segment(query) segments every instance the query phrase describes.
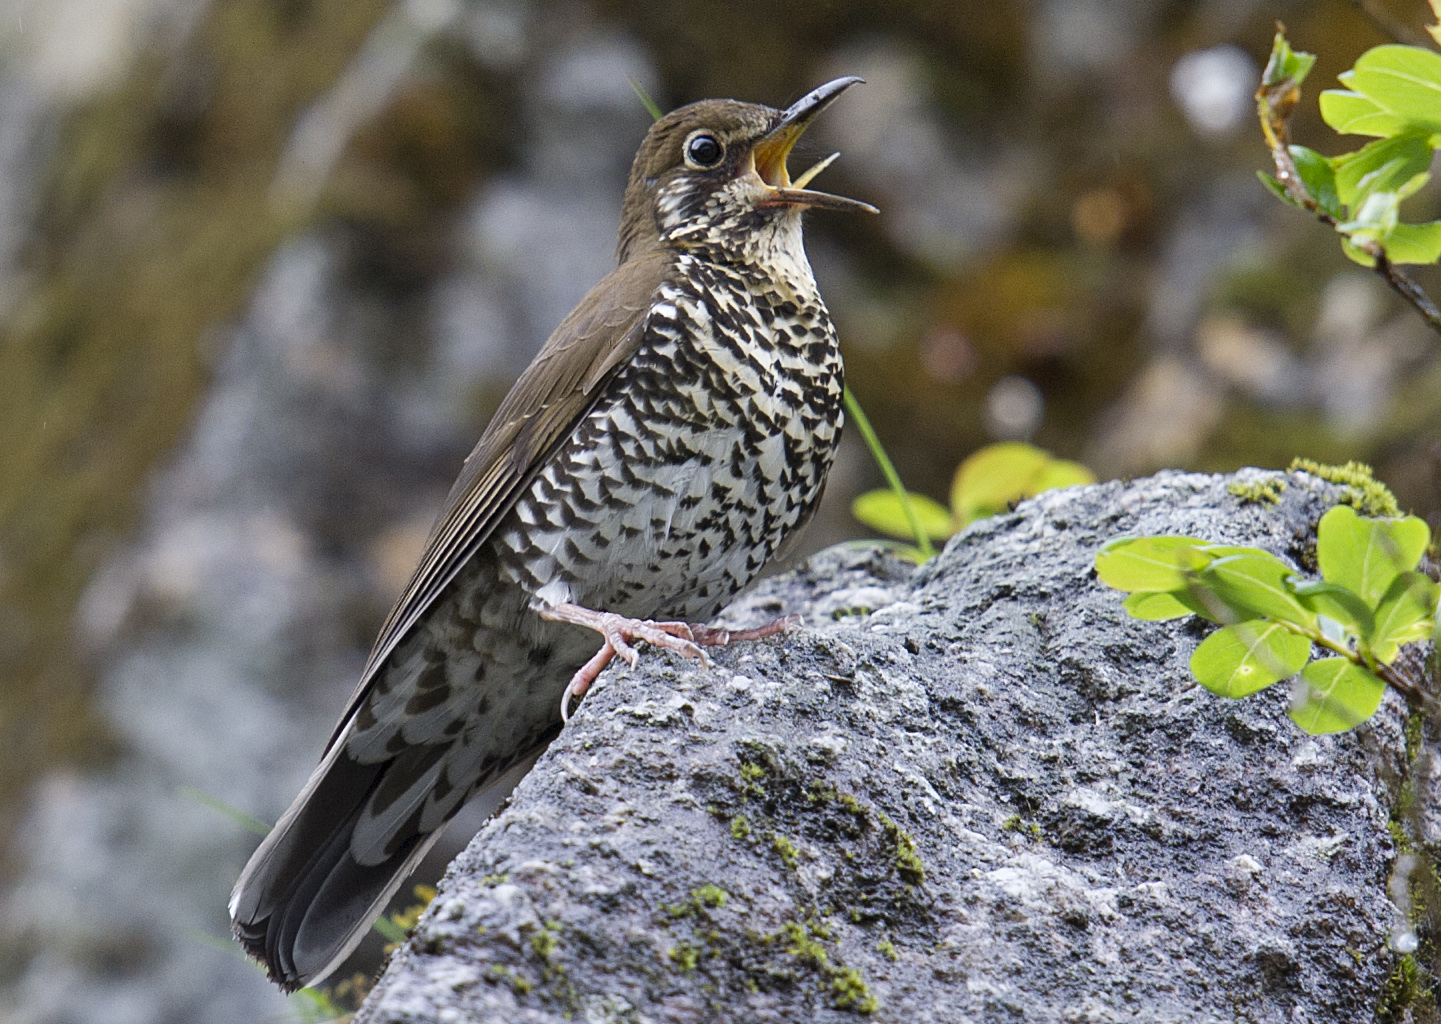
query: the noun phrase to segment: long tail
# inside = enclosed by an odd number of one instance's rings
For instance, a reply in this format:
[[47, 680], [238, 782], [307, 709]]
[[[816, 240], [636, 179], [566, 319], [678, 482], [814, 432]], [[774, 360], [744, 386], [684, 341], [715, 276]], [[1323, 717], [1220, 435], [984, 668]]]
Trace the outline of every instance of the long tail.
[[354, 950], [384, 906], [442, 832], [443, 820], [422, 832], [417, 815], [397, 829], [373, 863], [360, 863], [354, 852], [355, 827], [382, 787], [388, 788], [415, 769], [406, 756], [376, 764], [362, 764], [345, 755], [343, 742], [335, 743], [298, 798], [252, 856], [235, 887], [229, 904], [234, 933], [248, 954], [264, 964], [272, 980], [288, 992], [324, 979]]

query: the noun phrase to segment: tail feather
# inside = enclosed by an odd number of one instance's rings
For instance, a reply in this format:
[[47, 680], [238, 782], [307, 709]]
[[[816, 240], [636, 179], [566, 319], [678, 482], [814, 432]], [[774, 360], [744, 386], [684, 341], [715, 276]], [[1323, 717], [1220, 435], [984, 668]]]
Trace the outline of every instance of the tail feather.
[[[345, 721], [301, 793], [252, 856], [231, 895], [230, 910], [235, 937], [281, 987], [289, 991], [323, 980], [356, 948], [372, 922], [473, 792], [508, 791], [557, 732], [559, 722], [549, 701], [544, 705], [556, 720], [537, 722], [531, 731], [498, 732], [509, 719], [480, 719], [489, 703], [474, 694], [460, 694], [448, 703], [454, 716], [446, 725], [427, 718], [425, 734], [402, 739], [391, 718], [377, 718], [368, 699]], [[388, 715], [409, 721], [422, 712], [388, 695], [420, 685], [409, 674], [398, 685], [388, 678], [373, 691], [386, 699]], [[474, 667], [463, 661], [456, 670], [466, 677], [445, 684], [458, 694], [464, 682], [474, 686]], [[375, 735], [391, 737], [377, 749]]]
[[273, 981], [288, 991], [319, 981], [333, 971], [364, 937], [373, 920], [442, 831], [420, 832], [417, 821], [406, 823], [383, 858], [372, 864], [358, 864], [351, 847], [357, 822], [394, 762], [362, 765], [343, 754], [343, 744], [336, 744], [318, 767], [303, 792], [251, 858], [232, 895], [230, 908], [235, 936], [248, 954], [263, 963]]

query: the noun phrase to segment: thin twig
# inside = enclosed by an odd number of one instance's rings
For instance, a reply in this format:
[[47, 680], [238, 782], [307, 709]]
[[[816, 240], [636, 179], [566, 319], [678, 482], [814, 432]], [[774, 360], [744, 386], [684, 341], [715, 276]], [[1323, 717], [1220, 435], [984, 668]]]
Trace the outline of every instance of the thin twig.
[[[1289, 150], [1288, 119], [1300, 96], [1300, 91], [1294, 80], [1289, 78], [1270, 86], [1262, 84], [1255, 95], [1261, 126], [1275, 166], [1277, 179], [1296, 203], [1334, 230], [1340, 223], [1319, 204], [1306, 188]], [[1441, 335], [1441, 312], [1419, 285], [1390, 261], [1381, 245], [1371, 240], [1359, 240], [1352, 238], [1351, 245], [1374, 259], [1374, 270], [1399, 295], [1410, 304], [1434, 331]]]
[[1404, 697], [1410, 704], [1435, 709], [1428, 696], [1415, 682], [1405, 677], [1391, 665], [1377, 664], [1372, 670], [1380, 678]]

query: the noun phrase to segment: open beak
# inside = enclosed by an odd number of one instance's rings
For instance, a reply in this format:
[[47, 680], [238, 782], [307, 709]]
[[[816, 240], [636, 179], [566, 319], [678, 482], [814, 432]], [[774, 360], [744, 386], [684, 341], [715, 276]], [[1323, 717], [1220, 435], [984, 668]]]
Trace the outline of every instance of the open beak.
[[864, 202], [813, 190], [804, 187], [835, 158], [834, 154], [814, 166], [793, 183], [785, 166], [789, 153], [814, 118], [847, 88], [864, 80], [856, 76], [846, 76], [827, 83], [813, 90], [788, 108], [777, 125], [754, 145], [753, 156], [756, 172], [772, 193], [760, 202], [760, 206], [797, 206], [878, 213], [876, 208]]

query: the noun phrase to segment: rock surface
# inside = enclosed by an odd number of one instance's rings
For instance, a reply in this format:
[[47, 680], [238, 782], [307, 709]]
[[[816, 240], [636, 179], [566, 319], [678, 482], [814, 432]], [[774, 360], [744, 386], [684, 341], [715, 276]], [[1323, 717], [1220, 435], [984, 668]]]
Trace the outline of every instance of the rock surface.
[[730, 614], [763, 619], [778, 604], [806, 613], [807, 626], [777, 640], [719, 650], [710, 669], [655, 654], [605, 674], [568, 728], [450, 870], [430, 908], [357, 1017], [357, 1022], [540, 1021], [951, 1021], [1370, 1021], [1397, 959], [1386, 943], [1396, 912], [1387, 896], [1394, 780], [1405, 770], [1404, 708], [1392, 695], [1371, 725], [1341, 737], [1305, 737], [1285, 717], [1285, 685], [1245, 701], [1220, 700], [1193, 684], [1186, 663], [1203, 631], [1192, 619], [1158, 624], [1131, 620], [1090, 570], [1097, 547], [1119, 533], [1180, 533], [1264, 547], [1299, 564], [1335, 487], [1292, 473], [1279, 505], [1245, 504], [1227, 491], [1236, 478], [1170, 474], [1048, 494], [966, 531], [920, 570], [875, 551], [831, 548], [798, 572], [769, 580]]

